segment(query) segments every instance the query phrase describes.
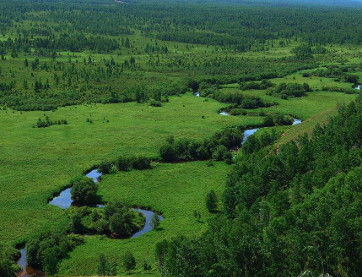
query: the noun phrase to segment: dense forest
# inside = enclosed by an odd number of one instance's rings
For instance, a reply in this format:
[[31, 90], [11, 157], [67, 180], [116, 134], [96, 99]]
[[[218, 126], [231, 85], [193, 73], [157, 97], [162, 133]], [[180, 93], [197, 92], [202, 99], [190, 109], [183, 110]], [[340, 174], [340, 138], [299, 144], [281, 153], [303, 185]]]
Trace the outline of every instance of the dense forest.
[[[242, 80], [255, 80], [282, 77], [298, 70], [315, 67], [318, 60], [312, 60], [312, 53], [325, 54], [327, 50], [321, 46], [334, 44], [343, 45], [358, 45], [362, 42], [361, 19], [359, 12], [351, 9], [292, 7], [236, 6], [230, 7], [211, 3], [200, 6], [194, 4], [184, 5], [172, 2], [168, 3], [140, 3], [130, 2], [124, 5], [111, 1], [83, 1], [59, 3], [50, 1], [5, 1], [0, 4], [1, 32], [0, 49], [3, 67], [8, 68], [12, 63], [9, 59], [23, 59], [23, 64], [17, 64], [8, 71], [2, 70], [2, 75], [9, 74], [11, 78], [3, 78], [0, 84], [0, 104], [19, 110], [51, 110], [59, 107], [87, 102], [108, 103], [135, 101], [136, 97], [134, 91], [141, 90], [146, 100], [152, 99], [155, 89], [166, 95], [184, 93], [184, 80], [174, 80], [171, 84], [164, 80], [164, 73], [182, 72], [186, 80], [191, 74], [201, 81], [205, 79], [214, 79], [220, 83], [238, 82]], [[236, 55], [246, 51], [267, 51], [276, 47], [285, 47], [296, 42], [311, 45], [314, 49], [296, 51], [295, 58], [277, 58], [261, 63]], [[201, 44], [213, 49], [213, 53], [195, 56], [183, 55], [177, 51], [168, 51], [168, 42], [187, 43], [185, 51], [189, 51], [196, 45]], [[158, 78], [161, 84], [152, 88], [148, 85], [153, 80], [146, 73], [150, 71], [154, 72], [153, 78]], [[129, 37], [141, 35], [150, 40], [141, 45]], [[113, 56], [96, 61], [92, 56], [98, 54], [108, 54], [120, 58], [115, 61]], [[144, 52], [148, 58], [147, 62], [134, 57]], [[63, 52], [81, 53], [70, 56]], [[23, 75], [29, 76], [25, 81]]]
[[262, 138], [247, 141], [248, 146], [228, 177], [226, 190], [223, 196], [224, 213], [213, 220], [208, 231], [199, 239], [194, 240], [181, 236], [169, 241], [160, 242], [157, 246], [157, 255], [159, 267], [164, 274], [169, 273], [173, 276], [330, 276], [359, 276], [361, 270], [361, 219], [361, 163], [362, 97], [353, 103], [339, 107], [337, 116], [326, 125], [316, 127], [311, 137], [305, 135], [276, 149], [272, 146], [258, 147]]

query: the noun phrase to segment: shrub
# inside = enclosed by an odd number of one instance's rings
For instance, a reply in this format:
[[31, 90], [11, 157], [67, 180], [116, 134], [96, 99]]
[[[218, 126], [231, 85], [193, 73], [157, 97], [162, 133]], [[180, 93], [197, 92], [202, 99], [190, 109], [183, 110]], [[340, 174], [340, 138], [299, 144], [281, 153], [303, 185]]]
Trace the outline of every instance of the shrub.
[[151, 167], [151, 160], [149, 158], [143, 157], [136, 157], [131, 160], [133, 160], [132, 165], [133, 168], [139, 170], [143, 170], [152, 168]]
[[154, 229], [158, 228], [158, 227], [160, 223], [160, 221], [159, 216], [155, 213], [154, 213], [151, 219], [151, 227]]
[[206, 199], [206, 206], [207, 210], [211, 213], [215, 211], [217, 208], [217, 197], [214, 191], [212, 190], [207, 194]]
[[0, 244], [0, 272], [2, 277], [12, 277], [16, 276], [14, 265], [13, 267], [14, 262], [15, 261], [11, 260], [9, 251], [8, 250], [4, 245]]
[[103, 174], [109, 174], [111, 172], [113, 165], [113, 163], [108, 161], [104, 161], [98, 166], [98, 170]]
[[160, 101], [154, 100], [156, 99], [151, 99], [150, 102], [150, 106], [155, 107], [162, 107], [162, 102]]
[[132, 160], [128, 157], [121, 157], [117, 160], [116, 165], [117, 169], [120, 171], [129, 171], [131, 169], [132, 165]]
[[71, 197], [74, 202], [78, 204], [93, 204], [97, 203], [98, 198], [97, 195], [97, 191], [98, 187], [97, 186], [92, 179], [85, 177], [82, 178], [82, 179], [74, 184], [71, 190]]
[[225, 158], [224, 157], [228, 151], [228, 150], [224, 145], [220, 145], [218, 146], [217, 146], [215, 150], [214, 150], [212, 154], [212, 158], [217, 161], [221, 161]]
[[123, 263], [126, 271], [131, 272], [131, 270], [135, 269], [136, 265], [136, 261], [133, 255], [130, 251], [127, 251], [123, 258]]
[[[27, 260], [29, 265], [37, 269], [45, 269], [46, 267], [52, 271], [53, 271], [57, 268], [54, 260], [59, 261], [67, 256], [68, 252], [72, 251], [75, 247], [83, 243], [84, 239], [80, 236], [72, 235], [67, 235], [66, 230], [62, 231], [47, 231], [39, 234], [29, 239], [26, 245]], [[49, 249], [54, 249], [50, 251]]]

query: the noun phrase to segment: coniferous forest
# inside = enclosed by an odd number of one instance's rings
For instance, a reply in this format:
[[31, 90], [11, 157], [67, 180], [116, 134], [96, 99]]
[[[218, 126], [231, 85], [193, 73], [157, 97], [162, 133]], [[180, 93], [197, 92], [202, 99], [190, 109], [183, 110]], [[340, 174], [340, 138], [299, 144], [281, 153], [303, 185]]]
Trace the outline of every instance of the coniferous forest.
[[127, 0], [1, 0], [0, 8], [0, 277], [88, 276], [271, 277], [357, 277], [362, 276], [362, 149], [362, 2], [350, 0], [273, 0], [217, 1], [167, 0], [159, 1]]

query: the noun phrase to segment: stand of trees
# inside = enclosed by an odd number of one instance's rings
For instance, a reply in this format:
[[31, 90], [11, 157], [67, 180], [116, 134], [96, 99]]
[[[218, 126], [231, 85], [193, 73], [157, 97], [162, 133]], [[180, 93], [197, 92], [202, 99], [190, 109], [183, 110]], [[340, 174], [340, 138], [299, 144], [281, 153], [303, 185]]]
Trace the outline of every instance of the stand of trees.
[[83, 238], [79, 236], [75, 235], [67, 235], [67, 231], [65, 229], [61, 230], [46, 231], [38, 235], [36, 235], [30, 238], [26, 245], [27, 260], [29, 265], [30, 266], [36, 269], [46, 271], [48, 275], [55, 275], [58, 269], [58, 265], [61, 259], [65, 258], [68, 254], [71, 251], [77, 246], [83, 243]]
[[15, 265], [14, 266], [14, 262], [11, 258], [13, 255], [10, 250], [11, 249], [7, 247], [1, 243], [0, 246], [0, 272], [2, 277], [12, 277], [16, 276], [16, 271], [17, 269]]
[[301, 97], [306, 96], [308, 92], [312, 92], [313, 91], [306, 82], [302, 85], [297, 83], [282, 83], [280, 84], [274, 88], [269, 88], [267, 94], [270, 95], [278, 95], [283, 99], [287, 99], [290, 97]]
[[104, 208], [90, 207], [78, 207], [69, 211], [69, 217], [71, 221], [71, 232], [78, 234], [93, 234], [106, 235], [115, 238], [127, 238], [142, 228], [145, 223], [145, 217], [140, 213], [132, 209], [128, 206], [118, 201], [107, 203]]
[[219, 161], [223, 160], [228, 163], [232, 163], [232, 156], [231, 149], [240, 146], [244, 136], [240, 128], [234, 127], [236, 128], [229, 128], [212, 136], [212, 137], [201, 142], [187, 139], [183, 139], [175, 141], [173, 137], [168, 138], [166, 144], [160, 148], [160, 155], [163, 161], [168, 162], [172, 162], [196, 160], [206, 160], [211, 159]]
[[[223, 201], [224, 211], [210, 225], [209, 229], [201, 238], [195, 239], [180, 237], [157, 243], [156, 255], [160, 272], [176, 276], [325, 276], [359, 276], [362, 269], [361, 251], [362, 244], [360, 239], [362, 211], [361, 203], [362, 195], [361, 185], [362, 179], [362, 98], [360, 98], [348, 105], [343, 105], [338, 108], [338, 115], [330, 120], [325, 126], [317, 126], [311, 136], [305, 135], [296, 140], [280, 146], [278, 151], [272, 147], [253, 147], [245, 150], [242, 158], [238, 160], [227, 180]], [[269, 145], [270, 141], [262, 144]]]

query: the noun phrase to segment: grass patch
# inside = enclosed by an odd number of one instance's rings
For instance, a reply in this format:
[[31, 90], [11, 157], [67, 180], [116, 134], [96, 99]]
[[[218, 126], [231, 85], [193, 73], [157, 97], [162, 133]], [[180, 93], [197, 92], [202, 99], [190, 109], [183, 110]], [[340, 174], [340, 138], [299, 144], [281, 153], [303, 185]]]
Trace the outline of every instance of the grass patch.
[[[64, 260], [60, 269], [61, 275], [74, 275], [79, 274], [88, 275], [95, 274], [98, 254], [105, 253], [106, 256], [121, 262], [120, 258], [127, 251], [133, 252], [138, 264], [135, 275], [140, 276], [144, 274], [142, 267], [144, 260], [151, 261], [154, 275], [158, 276], [154, 259], [154, 247], [157, 242], [163, 239], [169, 239], [179, 234], [194, 236], [202, 233], [207, 227], [207, 222], [213, 215], [207, 212], [205, 202], [206, 195], [210, 190], [214, 190], [220, 199], [230, 167], [223, 163], [215, 163], [212, 167], [207, 166], [207, 162], [188, 162], [190, 163], [167, 164], [157, 164], [153, 170], [124, 172], [120, 172], [110, 175], [105, 175], [100, 185], [100, 192], [106, 201], [119, 200], [126, 202], [133, 206], [150, 207], [163, 213], [164, 219], [161, 223], [159, 228], [136, 238], [125, 240], [114, 240], [97, 236], [87, 237], [84, 244], [74, 250], [70, 255], [70, 259]], [[201, 214], [201, 222], [197, 222], [193, 215], [195, 210]]]

